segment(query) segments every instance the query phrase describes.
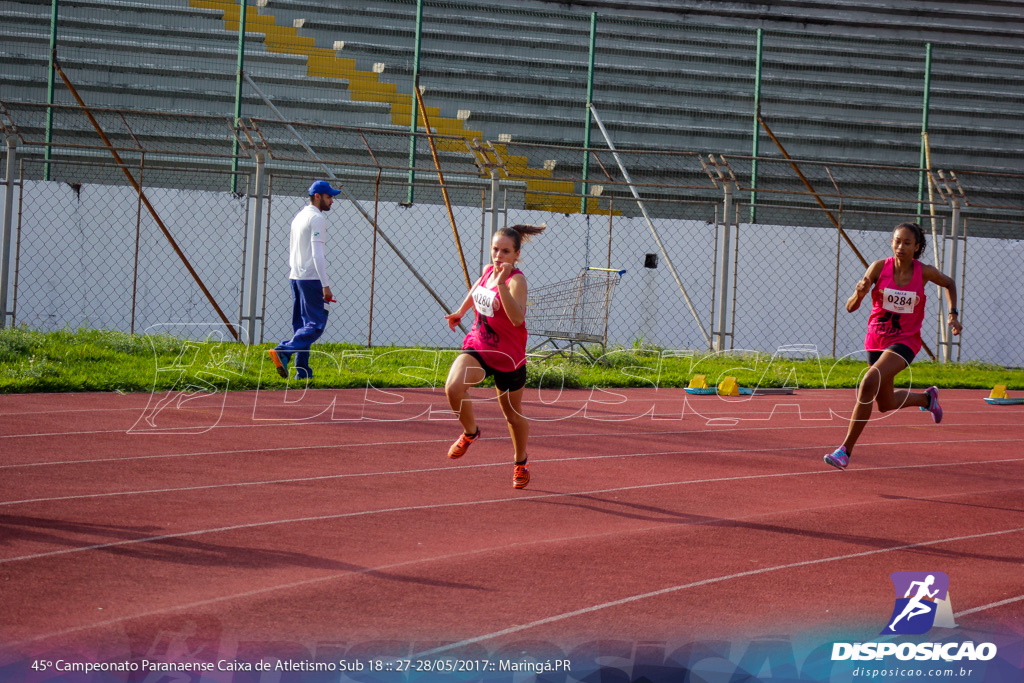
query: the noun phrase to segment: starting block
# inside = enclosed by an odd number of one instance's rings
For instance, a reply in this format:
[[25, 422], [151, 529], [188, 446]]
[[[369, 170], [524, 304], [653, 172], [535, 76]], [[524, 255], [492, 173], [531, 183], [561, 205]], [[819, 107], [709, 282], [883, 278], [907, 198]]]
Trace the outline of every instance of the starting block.
[[987, 403], [995, 405], [1024, 405], [1024, 398], [1012, 398], [1008, 396], [1006, 389], [1006, 385], [995, 385], [989, 396], [984, 399]]
[[705, 375], [695, 375], [691, 380], [689, 384], [685, 389], [686, 393], [697, 395], [714, 395], [717, 391], [716, 387], [708, 387]]
[[728, 376], [724, 378], [718, 386], [718, 395], [735, 396], [740, 396], [740, 390], [735, 377]]
[[686, 393], [696, 395], [716, 395], [728, 396], [794, 394], [793, 388], [777, 388], [773, 387], [757, 388], [739, 387], [736, 378], [731, 376], [725, 377], [717, 387], [713, 386], [709, 387], [705, 375], [695, 375], [685, 389]]

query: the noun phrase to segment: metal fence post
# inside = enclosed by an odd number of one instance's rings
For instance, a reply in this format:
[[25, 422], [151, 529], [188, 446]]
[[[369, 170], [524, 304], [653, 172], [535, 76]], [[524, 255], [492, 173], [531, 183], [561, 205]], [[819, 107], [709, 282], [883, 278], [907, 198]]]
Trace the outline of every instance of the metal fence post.
[[[922, 114], [922, 136], [919, 167], [923, 169], [926, 168], [927, 154], [927, 138], [929, 119], [931, 66], [932, 60], [932, 43], [927, 43], [925, 47], [925, 57]], [[923, 213], [923, 201], [926, 178], [924, 169], [919, 174], [917, 213], [920, 221]]]
[[498, 198], [500, 191], [500, 176], [497, 168], [491, 168], [491, 205], [490, 209], [491, 217], [491, 238], [498, 231]]
[[[957, 267], [959, 228], [961, 220], [961, 213], [960, 202], [955, 196], [951, 196], [950, 201], [952, 211], [950, 236], [951, 242], [951, 256], [949, 276], [955, 283], [957, 274]], [[951, 351], [953, 344], [952, 337], [948, 329], [948, 325], [942, 314], [943, 306], [941, 297], [939, 303], [939, 308], [941, 323], [945, 332], [943, 346], [943, 351], [940, 355], [942, 362], [949, 362], [951, 358]], [[954, 302], [955, 307], [958, 302]]]
[[258, 318], [258, 303], [259, 283], [261, 267], [260, 258], [260, 252], [263, 240], [263, 214], [262, 207], [265, 190], [265, 153], [261, 150], [255, 150], [255, 179], [254, 184], [255, 206], [252, 215], [252, 228], [249, 235], [248, 251], [250, 255], [247, 262], [247, 289], [245, 301], [245, 330], [249, 345], [254, 344], [256, 339], [256, 322]]
[[[490, 241], [499, 228], [498, 223], [498, 214], [503, 211], [498, 208], [498, 198], [501, 191], [499, 169], [493, 165], [490, 169], [491, 182], [490, 187], [490, 204], [488, 209], [486, 205], [486, 189], [483, 196], [481, 207], [480, 256], [479, 268], [481, 273], [485, 262], [489, 261]], [[489, 222], [486, 216], [490, 215]]]
[[733, 188], [727, 181], [724, 185], [724, 194], [723, 235], [721, 255], [721, 266], [719, 270], [719, 280], [717, 284], [718, 294], [718, 306], [717, 310], [718, 330], [712, 332], [715, 346], [714, 350], [719, 353], [725, 351], [725, 337], [729, 334], [726, 329], [727, 325], [729, 274], [729, 263], [731, 235], [731, 221], [733, 201]]
[[584, 151], [583, 155], [581, 196], [580, 213], [587, 213], [587, 204], [590, 148], [591, 140], [591, 106], [593, 94], [593, 82], [595, 63], [596, 33], [597, 15], [595, 11], [591, 16], [589, 47], [589, 59], [586, 100], [585, 110], [586, 114], [584, 132]]
[[[244, 72], [245, 37], [247, 22], [247, 0], [239, 0], [240, 7], [237, 52], [237, 65], [233, 123], [238, 126], [241, 115]], [[234, 136], [232, 153], [233, 157], [231, 165], [232, 175], [231, 173], [230, 191], [233, 193], [237, 191], [237, 185], [239, 161], [238, 157], [240, 144], [237, 136]]]
[[754, 97], [754, 108], [755, 114], [753, 123], [751, 177], [750, 209], [749, 218], [750, 223], [756, 223], [757, 197], [758, 164], [760, 125], [758, 119], [758, 114], [760, 110], [760, 103], [762, 76], [763, 52], [763, 29], [758, 28], [756, 32], [756, 51]]
[[411, 205], [414, 201], [414, 190], [415, 174], [418, 116], [418, 101], [417, 97], [418, 81], [421, 51], [423, 16], [423, 0], [417, 0], [416, 23], [412, 72], [412, 86], [414, 91], [411, 96], [410, 135], [408, 186], [406, 202]]
[[4, 207], [2, 227], [2, 244], [0, 244], [0, 329], [5, 329], [8, 315], [8, 292], [10, 275], [12, 271], [11, 265], [11, 244], [15, 177], [17, 177], [16, 154], [17, 140], [14, 135], [6, 136], [7, 149], [6, 182], [4, 190]]
[[50, 57], [47, 90], [47, 109], [45, 129], [45, 139], [46, 145], [44, 151], [44, 180], [50, 180], [50, 167], [53, 124], [53, 108], [54, 102], [56, 47], [57, 36], [59, 0], [53, 0], [51, 14]]

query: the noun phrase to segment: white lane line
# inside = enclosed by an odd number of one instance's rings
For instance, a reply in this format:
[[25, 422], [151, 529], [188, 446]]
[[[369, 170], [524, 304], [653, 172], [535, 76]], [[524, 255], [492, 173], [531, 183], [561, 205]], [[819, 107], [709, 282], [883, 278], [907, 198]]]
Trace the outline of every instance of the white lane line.
[[[508, 546], [503, 545], [425, 558], [421, 558], [352, 571], [345, 571], [326, 576], [286, 583], [159, 609], [70, 628], [8, 644], [9, 648], [39, 641], [118, 624], [128, 621], [155, 616], [177, 611], [199, 608], [214, 604], [272, 593], [360, 575], [376, 573], [422, 564], [431, 564], [505, 550]], [[724, 521], [743, 522], [785, 515], [868, 505], [873, 505], [879, 501], [872, 500], [792, 509], [781, 512], [775, 511], [726, 519], [709, 519], [687, 524], [694, 526], [716, 524]], [[517, 547], [523, 547], [595, 540], [599, 538], [623, 535], [620, 530], [520, 542]], [[940, 500], [972, 495], [989, 495], [1018, 489], [994, 489], [986, 491], [962, 492], [927, 497], [923, 500]], [[628, 534], [634, 534], [666, 529], [664, 524], [630, 529]]]
[[[4, 411], [0, 408], [0, 417], [32, 415], [59, 415], [73, 413], [92, 413], [143, 412], [151, 405], [148, 397], [145, 405], [141, 404], [141, 396], [149, 397], [150, 393], [131, 395], [140, 398], [140, 405], [129, 407], [79, 408], [67, 408], [19, 411]], [[294, 407], [309, 408], [327, 408], [333, 406], [344, 408], [363, 406], [400, 405], [404, 407], [415, 406], [443, 406], [445, 401], [439, 397], [442, 389], [438, 388], [436, 397], [425, 402], [405, 401], [389, 404], [376, 403], [368, 400], [341, 403], [334, 401], [325, 403], [309, 402], [296, 403]], [[675, 402], [686, 400], [693, 401], [688, 393], [674, 396], [661, 395], [649, 396], [641, 396], [635, 400], [648, 402], [652, 401]], [[810, 401], [819, 402], [822, 397], [817, 396], [793, 394], [777, 396], [777, 402], [795, 404], [801, 401]], [[582, 404], [588, 403], [595, 408], [605, 405], [614, 406], [621, 404], [589, 401], [590, 390], [579, 389], [588, 396], [568, 397], [566, 403], [578, 402]], [[245, 416], [249, 415], [254, 407], [253, 402], [241, 402], [236, 404], [226, 404], [223, 410], [235, 412], [245, 410]], [[977, 406], [977, 398], [969, 397], [943, 398], [942, 404], [967, 403]], [[542, 399], [524, 399], [523, 404], [543, 407], [553, 405]], [[854, 392], [854, 387], [840, 389], [806, 389], [801, 391], [809, 392], [813, 391]], [[633, 388], [627, 387], [602, 389], [609, 394]], [[729, 403], [745, 403], [753, 401], [750, 397], [742, 397], [738, 400], [730, 400]], [[275, 403], [272, 407], [289, 408], [289, 403]], [[481, 401], [493, 401], [493, 396], [488, 395], [479, 399]], [[757, 400], [767, 406], [775, 405], [765, 401], [763, 396]], [[661, 391], [683, 391], [676, 388], [661, 389]], [[402, 389], [393, 390], [389, 389], [387, 393], [393, 393]]]
[[[305, 444], [296, 446], [203, 451], [106, 458], [97, 458], [0, 465], [0, 469], [86, 464], [200, 456], [231, 455], [247, 453], [265, 453], [315, 449], [389, 447], [387, 446], [437, 443], [448, 443], [451, 438], [394, 441], [350, 442], [331, 444]], [[592, 432], [541, 434], [531, 434], [531, 439], [564, 439], [590, 437], [666, 436], [677, 435], [772, 431], [783, 429], [787, 431], [824, 429], [831, 425], [814, 424], [802, 426], [784, 427], [763, 425], [754, 427], [721, 427], [698, 429], [644, 431]], [[1017, 424], [991, 423], [947, 423], [944, 427], [1017, 427]], [[871, 429], [890, 428], [906, 428], [912, 426], [900, 423], [874, 424]], [[505, 436], [495, 437], [484, 437], [482, 441], [505, 441]], [[504, 422], [502, 417], [493, 420]], [[316, 423], [321, 424], [338, 424], [334, 423]], [[963, 441], [970, 442], [971, 438]]]
[[817, 559], [790, 563], [730, 574], [666, 588], [626, 597], [621, 599], [597, 604], [485, 634], [440, 647], [410, 655], [410, 659], [414, 659], [432, 656], [469, 645], [576, 617], [587, 615], [598, 611], [615, 607], [692, 588], [697, 588], [721, 582], [773, 572], [865, 557], [890, 552], [1001, 535], [1024, 532], [1024, 526], [1012, 529], [941, 539]]
[[[464, 507], [557, 498], [563, 498], [699, 484], [826, 475], [839, 476], [836, 472], [820, 468], [812, 471], [747, 475], [643, 484], [585, 491], [538, 494], [469, 501], [406, 506], [304, 517], [263, 521], [125, 540], [0, 559], [0, 564], [45, 558], [143, 543], [152, 543], [213, 533], [218, 533], [288, 524], [311, 523], [381, 514]], [[949, 467], [1024, 461], [1024, 457], [1000, 460], [939, 463], [862, 468], [857, 468], [856, 473], [889, 470], [908, 470], [941, 467]]]
[[972, 614], [1024, 600], [1024, 595], [1022, 595], [991, 603], [954, 613], [954, 617], [959, 617]]
[[[401, 422], [414, 422], [424, 419], [420, 416], [397, 420], [377, 420], [371, 419], [349, 420], [294, 420], [282, 417], [278, 422], [270, 418], [258, 422], [250, 421], [243, 424], [215, 424], [205, 429], [203, 433], [215, 429], [237, 429], [306, 427], [319, 425], [374, 424], [391, 424]], [[771, 421], [772, 409], [746, 413], [746, 417], [735, 412], [719, 414], [713, 411], [698, 411], [691, 408], [688, 412], [692, 417], [688, 418], [693, 421], [720, 420], [746, 420]], [[117, 429], [8, 434], [0, 434], [0, 439], [34, 438], [104, 434], [128, 434], [130, 427]], [[619, 424], [636, 420], [655, 421], [649, 414], [634, 417], [602, 419], [598, 417], [589, 418], [576, 415], [585, 408], [582, 404], [579, 408], [572, 409], [572, 415], [558, 420], [577, 419], [614, 424]], [[827, 418], [806, 418], [824, 422], [846, 424], [849, 420], [830, 407], [826, 409], [808, 410], [808, 414], [830, 414]], [[187, 432], [180, 432], [169, 429], [141, 430], [133, 436], [162, 435], [192, 435]], [[992, 412], [988, 410], [974, 411], [957, 411], [957, 416], [982, 414], [992, 417]], [[687, 418], [672, 416], [657, 418], [657, 421], [680, 421]], [[478, 417], [482, 421], [504, 422], [504, 417]], [[597, 408], [591, 407], [596, 412], [610, 412], [616, 404], [612, 404], [607, 411], [600, 411], [600, 403]], [[892, 419], [900, 413], [894, 412], [888, 417], [881, 417], [879, 421]], [[429, 403], [422, 406], [443, 408], [440, 403]], [[1017, 426], [1009, 423], [994, 423], [998, 426]], [[792, 416], [796, 413], [782, 412], [784, 416]], [[432, 419], [428, 421], [454, 421], [454, 419], [436, 420]], [[536, 419], [540, 422], [550, 422], [555, 420]], [[767, 415], [767, 417], [749, 417], [752, 415]], [[551, 406], [540, 402], [538, 406]]]
[[[438, 466], [438, 467], [326, 475], [281, 479], [252, 481], [154, 489], [121, 491], [1, 501], [0, 506], [124, 496], [187, 492], [227, 488], [273, 485], [363, 477], [392, 476], [488, 467], [507, 466], [507, 462], [484, 463]], [[711, 449], [662, 451], [593, 455], [543, 459], [534, 459], [534, 462], [552, 463], [621, 458], [631, 458], [651, 456], [750, 453], [750, 448], [732, 449]], [[1003, 443], [1024, 441], [1024, 439], [993, 439], [981, 440], [899, 441], [898, 445], [918, 445], [976, 443]], [[760, 448], [755, 451], [759, 454], [780, 453], [802, 450], [826, 450], [832, 446], [830, 442], [824, 445], [792, 446], [772, 449]], [[988, 464], [1020, 461], [1024, 458], [1014, 458], [980, 461], [965, 461], [951, 464]], [[863, 443], [860, 447], [897, 445], [892, 442]], [[889, 469], [896, 466], [879, 468], [858, 468], [857, 471], [871, 471], [875, 469]], [[831, 473], [831, 470], [820, 469], [810, 473]], [[932, 463], [924, 466], [931, 467], [937, 464]]]

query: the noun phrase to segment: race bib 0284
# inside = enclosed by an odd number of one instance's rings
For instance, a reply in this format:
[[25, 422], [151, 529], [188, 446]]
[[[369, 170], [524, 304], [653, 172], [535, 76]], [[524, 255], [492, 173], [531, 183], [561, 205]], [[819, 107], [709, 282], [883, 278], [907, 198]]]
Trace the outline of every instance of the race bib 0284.
[[882, 302], [884, 310], [900, 314], [908, 314], [913, 313], [918, 301], [918, 296], [915, 292], [890, 288], [884, 288], [883, 293]]

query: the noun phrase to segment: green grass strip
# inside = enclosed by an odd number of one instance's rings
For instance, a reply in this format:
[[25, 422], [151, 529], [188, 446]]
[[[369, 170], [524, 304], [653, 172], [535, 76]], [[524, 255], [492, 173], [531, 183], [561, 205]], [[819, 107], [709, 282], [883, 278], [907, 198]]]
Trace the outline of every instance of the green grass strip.
[[[265, 353], [273, 345], [245, 346], [232, 342], [189, 340], [163, 335], [132, 335], [119, 331], [91, 330], [40, 332], [21, 327], [0, 330], [0, 393], [59, 392], [145, 392], [188, 388], [234, 390], [286, 388]], [[528, 364], [528, 388], [611, 388], [640, 387], [679, 388], [687, 386], [695, 373], [705, 375], [709, 384], [717, 384], [723, 376], [734, 376], [743, 387], [855, 388], [866, 367], [864, 360], [798, 357], [749, 352], [723, 355], [647, 347], [609, 349], [597, 364], [578, 354], [572, 359], [557, 357]], [[311, 363], [314, 370], [313, 388], [356, 388], [441, 387], [458, 349], [374, 347], [324, 343], [315, 345]], [[897, 386], [989, 389], [1003, 383], [1011, 391], [1024, 389], [1024, 369], [975, 362], [944, 364], [920, 361], [897, 377]]]

